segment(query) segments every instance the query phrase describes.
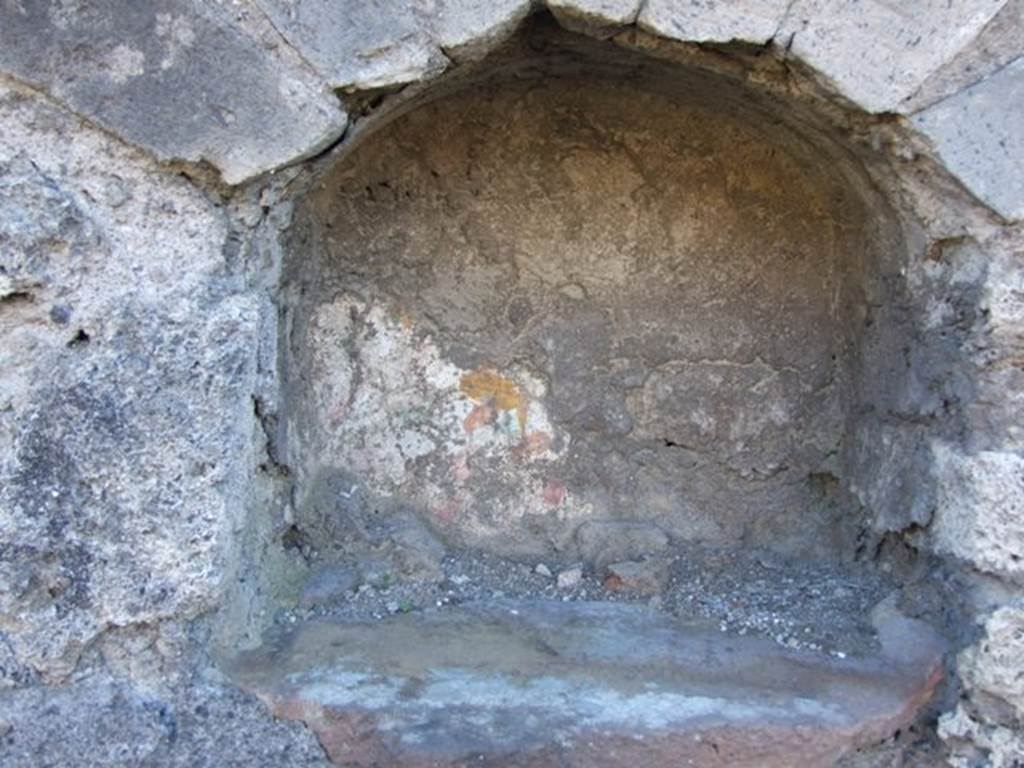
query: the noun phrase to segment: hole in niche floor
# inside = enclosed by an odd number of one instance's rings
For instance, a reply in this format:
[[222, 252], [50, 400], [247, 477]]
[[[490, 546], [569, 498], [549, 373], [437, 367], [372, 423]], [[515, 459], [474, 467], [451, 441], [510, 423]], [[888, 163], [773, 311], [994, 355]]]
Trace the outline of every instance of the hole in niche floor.
[[824, 764], [910, 724], [940, 678], [942, 643], [927, 625], [899, 614], [892, 595], [898, 580], [858, 556], [867, 513], [854, 490], [864, 469], [855, 438], [881, 377], [900, 375], [892, 365], [905, 332], [884, 261], [900, 245], [897, 224], [852, 170], [707, 74], [643, 74], [629, 61], [630, 78], [578, 74], [596, 69], [576, 50], [546, 77], [479, 84], [409, 111], [361, 143], [296, 208], [282, 285], [280, 453], [293, 506], [284, 544], [298, 562], [278, 584], [284, 606], [260, 646], [227, 663], [234, 677], [285, 716], [305, 720], [338, 763], [361, 765], [525, 765]]

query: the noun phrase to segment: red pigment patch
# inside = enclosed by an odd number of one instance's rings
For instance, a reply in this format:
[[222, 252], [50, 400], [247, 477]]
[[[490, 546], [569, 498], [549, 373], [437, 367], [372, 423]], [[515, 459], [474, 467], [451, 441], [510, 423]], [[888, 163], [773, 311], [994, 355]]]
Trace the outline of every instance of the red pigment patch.
[[512, 451], [513, 455], [523, 458], [527, 458], [535, 454], [543, 453], [550, 448], [552, 440], [551, 435], [545, 432], [536, 431], [525, 435], [520, 442]]
[[566, 488], [564, 484], [558, 481], [548, 480], [545, 483], [542, 493], [542, 498], [547, 505], [554, 507], [561, 505], [564, 500], [566, 492]]
[[434, 516], [439, 522], [447, 524], [453, 522], [459, 513], [459, 505], [456, 500], [450, 499], [443, 503], [434, 510]]
[[470, 477], [470, 468], [467, 454], [464, 453], [457, 456], [452, 463], [452, 474], [455, 481], [460, 484], [464, 483]]
[[463, 426], [466, 433], [471, 434], [477, 429], [490, 423], [493, 419], [495, 415], [495, 409], [488, 403], [477, 404], [464, 420]]
[[345, 401], [341, 401], [328, 411], [327, 420], [331, 427], [337, 427], [344, 418], [347, 410]]

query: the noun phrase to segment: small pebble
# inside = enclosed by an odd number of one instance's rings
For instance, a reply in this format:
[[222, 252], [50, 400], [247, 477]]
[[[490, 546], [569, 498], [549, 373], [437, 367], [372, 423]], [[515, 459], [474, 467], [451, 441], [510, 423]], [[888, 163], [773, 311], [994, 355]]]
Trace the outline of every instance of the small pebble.
[[560, 589], [569, 589], [578, 585], [582, 579], [582, 569], [579, 567], [574, 567], [558, 573], [557, 584]]
[[545, 564], [541, 563], [536, 566], [535, 571], [537, 574], [546, 578], [551, 578], [553, 574], [549, 568]]

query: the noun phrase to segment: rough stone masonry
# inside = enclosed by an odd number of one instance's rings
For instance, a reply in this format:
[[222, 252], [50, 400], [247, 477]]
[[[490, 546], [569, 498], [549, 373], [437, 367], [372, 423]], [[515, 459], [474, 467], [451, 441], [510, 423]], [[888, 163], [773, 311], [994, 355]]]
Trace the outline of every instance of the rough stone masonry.
[[[775, 550], [780, 556], [856, 560], [897, 575], [943, 573], [951, 586], [928, 614], [950, 641], [943, 681], [915, 729], [930, 746], [924, 765], [1012, 767], [1024, 762], [1024, 3], [1015, 0], [863, 0], [417, 0], [160, 0], [151, 3], [12, 0], [0, 3], [0, 766], [329, 765], [332, 752], [302, 720], [280, 720], [225, 673], [224, 653], [255, 647], [277, 611], [293, 603], [313, 557], [346, 557], [350, 541], [381, 525], [418, 578], [432, 570], [416, 558], [435, 546], [587, 563], [584, 525], [650, 525], [667, 542]], [[842, 752], [847, 765], [909, 764], [904, 738]], [[931, 588], [907, 576], [904, 599]]]

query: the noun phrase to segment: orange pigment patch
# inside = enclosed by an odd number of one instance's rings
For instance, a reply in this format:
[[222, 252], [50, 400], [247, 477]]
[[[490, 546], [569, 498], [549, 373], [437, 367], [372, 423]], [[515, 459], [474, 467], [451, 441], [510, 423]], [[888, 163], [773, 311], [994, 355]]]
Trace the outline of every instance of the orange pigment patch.
[[552, 480], [547, 480], [542, 491], [542, 497], [544, 502], [548, 505], [554, 507], [561, 505], [564, 500], [566, 492], [566, 488], [564, 484], [560, 482]]
[[624, 585], [622, 580], [617, 574], [610, 573], [604, 578], [603, 585], [606, 590], [614, 592], [621, 591]]
[[521, 432], [525, 431], [528, 408], [528, 402], [514, 382], [489, 368], [481, 368], [465, 374], [460, 379], [459, 390], [474, 401], [488, 404], [499, 410], [516, 411]]

